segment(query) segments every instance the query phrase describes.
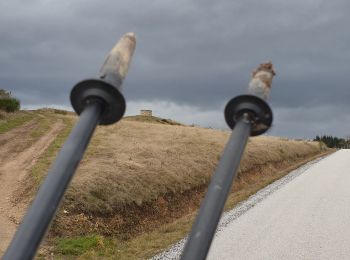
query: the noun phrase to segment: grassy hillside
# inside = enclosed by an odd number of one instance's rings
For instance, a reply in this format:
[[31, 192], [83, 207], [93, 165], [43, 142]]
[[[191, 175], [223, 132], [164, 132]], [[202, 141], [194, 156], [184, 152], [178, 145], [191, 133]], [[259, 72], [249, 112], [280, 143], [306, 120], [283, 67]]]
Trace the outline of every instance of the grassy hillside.
[[153, 116], [135, 115], [137, 116], [127, 116], [122, 119], [125, 121], [132, 121], [143, 122], [160, 124], [173, 125], [184, 125], [180, 123], [170, 119], [165, 119]]
[[[64, 201], [52, 228], [50, 240], [55, 246], [53, 250], [54, 254], [75, 255], [83, 255], [89, 258], [99, 256], [125, 258], [142, 258], [149, 256], [185, 235], [188, 230], [228, 138], [230, 132], [182, 125], [173, 121], [156, 118], [132, 117], [123, 120], [117, 124], [105, 127], [98, 127], [86, 154], [66, 194]], [[322, 154], [329, 152], [326, 147], [317, 142], [296, 141], [275, 137], [262, 137], [250, 138], [234, 188], [227, 204], [228, 209], [268, 184], [284, 175], [294, 168]], [[31, 174], [23, 190], [32, 194], [45, 175], [49, 166], [70, 130], [76, 118], [70, 113], [54, 110], [41, 110], [33, 114], [54, 120], [58, 117], [66, 123], [66, 127], [31, 169]]]
[[[118, 212], [129, 205], [139, 206], [156, 201], [161, 196], [183, 193], [192, 189], [207, 184], [228, 138], [228, 133], [215, 130], [178, 126], [158, 125], [150, 125], [146, 123], [122, 121], [119, 124], [98, 129], [86, 157], [82, 163], [66, 197], [65, 207], [70, 212], [106, 215]], [[250, 140], [240, 168], [240, 178], [244, 177], [244, 173], [270, 165], [287, 161], [294, 161], [320, 152], [320, 144], [313, 142], [294, 141], [273, 137], [257, 137]]]

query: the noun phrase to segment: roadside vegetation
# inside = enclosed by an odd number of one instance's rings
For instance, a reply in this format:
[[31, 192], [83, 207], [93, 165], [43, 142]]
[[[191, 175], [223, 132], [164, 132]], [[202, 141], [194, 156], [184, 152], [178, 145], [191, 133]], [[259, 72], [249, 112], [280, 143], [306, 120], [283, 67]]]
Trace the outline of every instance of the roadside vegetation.
[[314, 140], [322, 143], [326, 145], [330, 148], [342, 148], [349, 149], [350, 147], [350, 137], [345, 138], [341, 138], [334, 136], [328, 135], [324, 135], [322, 136], [316, 136], [316, 138]]
[[[99, 257], [126, 259], [146, 258], [165, 248], [180, 239], [188, 232], [212, 174], [216, 166], [230, 132], [188, 126], [168, 124], [158, 120], [146, 121], [137, 117], [124, 120], [115, 125], [99, 127], [95, 133], [86, 155], [77, 172], [66, 195], [57, 217], [54, 222], [48, 239], [49, 249], [44, 247], [44, 256], [48, 252], [63, 258], [71, 256], [87, 259]], [[231, 208], [260, 189], [286, 174], [293, 169], [307, 162], [331, 151], [322, 143], [263, 136], [250, 139], [242, 161], [234, 189], [225, 208]], [[69, 131], [73, 121], [68, 129], [55, 144], [53, 151], [49, 149], [32, 170], [36, 185], [42, 180], [50, 164]], [[68, 115], [71, 121], [73, 116]]]
[[[91, 142], [87, 152], [71, 184], [38, 258], [53, 254], [58, 259], [74, 258], [89, 259], [101, 257], [113, 259], [141, 259], [149, 257], [185, 236], [189, 230], [207, 186], [230, 132], [203, 128], [185, 126], [171, 120], [165, 120], [158, 118], [130, 117], [112, 126], [98, 127]], [[227, 210], [257, 191], [297, 167], [310, 160], [333, 151], [329, 149], [321, 142], [311, 142], [264, 136], [250, 139], [242, 161], [235, 185], [226, 205]], [[20, 111], [13, 114], [6, 114], [6, 119], [0, 119], [0, 129], [5, 132], [23, 124], [28, 124], [28, 145], [46, 132], [55, 121], [60, 120], [66, 125], [30, 170], [30, 176], [21, 189], [19, 201], [29, 201], [46, 175], [48, 169], [71, 130], [76, 118], [71, 112], [51, 109], [44, 109], [35, 111]]]

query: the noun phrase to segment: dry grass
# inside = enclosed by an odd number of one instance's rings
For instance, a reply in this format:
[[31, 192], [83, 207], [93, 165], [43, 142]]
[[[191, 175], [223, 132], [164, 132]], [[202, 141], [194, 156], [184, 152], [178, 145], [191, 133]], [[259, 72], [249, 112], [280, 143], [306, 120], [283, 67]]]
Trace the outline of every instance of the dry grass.
[[124, 121], [116, 125], [99, 128], [94, 138], [92, 146], [80, 167], [67, 196], [67, 207], [70, 203], [70, 208], [78, 211], [101, 214], [107, 214], [131, 204], [140, 206], [144, 203], [152, 201], [163, 195], [170, 193], [179, 193], [207, 183], [216, 164], [218, 157], [227, 138], [227, 133], [211, 130], [179, 126], [172, 126]]
[[34, 118], [36, 116], [32, 113], [27, 111], [19, 111], [11, 113], [7, 113], [3, 111], [0, 111], [0, 134], [6, 133], [6, 132], [18, 127]]
[[[60, 211], [54, 223], [50, 238], [55, 234], [62, 237], [59, 243], [62, 248], [54, 251], [64, 255], [69, 254], [76, 243], [89, 246], [77, 254], [89, 254], [97, 250], [97, 254], [128, 259], [130, 255], [148, 256], [160, 250], [184, 235], [188, 230], [225, 145], [229, 136], [229, 132], [193, 127], [143, 122], [131, 120], [123, 120], [116, 125], [98, 128], [86, 154], [68, 191]], [[238, 178], [235, 183], [234, 192], [228, 200], [227, 207], [230, 208], [258, 190], [284, 175], [297, 166], [327, 151], [326, 147], [316, 142], [296, 141], [283, 138], [263, 136], [250, 139], [242, 161]], [[47, 119], [41, 122], [45, 128], [49, 122], [47, 118], [63, 118], [67, 127], [52, 146], [47, 151], [32, 170], [36, 186], [46, 172], [75, 119], [72, 115], [45, 110], [38, 113]], [[99, 246], [93, 246], [96, 241], [95, 234], [109, 245], [100, 252]]]
[[[56, 220], [51, 235], [58, 234], [63, 236], [60, 245], [68, 250], [62, 249], [61, 254], [69, 253], [70, 250], [84, 255], [99, 250], [100, 241], [105, 241], [106, 246], [100, 254], [127, 259], [133, 255], [148, 256], [170, 244], [186, 234], [229, 136], [229, 132], [178, 125], [172, 121], [155, 118], [145, 121], [143, 117], [123, 120], [116, 125], [98, 128], [89, 147], [88, 151], [67, 193], [63, 204]], [[234, 191], [228, 199], [227, 207], [230, 208], [268, 184], [281, 177], [297, 166], [329, 150], [318, 142], [310, 142], [263, 136], [250, 139], [241, 164], [238, 178], [235, 182]], [[43, 134], [58, 119], [63, 120], [66, 126], [31, 170], [32, 177], [23, 189], [27, 195], [32, 194], [42, 179], [69, 132], [76, 118], [71, 112], [49, 109], [2, 115], [0, 119], [0, 132], [4, 133], [26, 123], [25, 133], [20, 134], [21, 138], [26, 137], [22, 147], [28, 146]], [[79, 239], [65, 240], [67, 236], [76, 236], [80, 235]], [[79, 252], [74, 248], [76, 243], [83, 248]]]
[[[228, 133], [216, 130], [180, 126], [152, 125], [145, 123], [124, 121], [116, 125], [99, 128], [96, 133], [92, 144], [86, 157], [81, 165], [69, 191], [66, 197], [66, 206], [70, 211], [94, 214], [109, 214], [124, 208], [128, 205], [134, 204], [139, 206], [154, 201], [160, 196], [181, 193], [203, 185], [207, 184], [228, 138]], [[319, 153], [321, 148], [317, 142], [294, 141], [273, 137], [258, 137], [250, 139], [240, 169], [240, 175], [253, 169], [257, 170], [265, 165], [276, 163], [287, 160], [291, 161]]]
[[[197, 209], [229, 136], [229, 132], [193, 127], [152, 124], [125, 120], [115, 125], [98, 128], [86, 155], [67, 193], [62, 207], [66, 213], [61, 210], [53, 226], [53, 234], [64, 236], [99, 234], [118, 237], [118, 239], [130, 239], [138, 234], [151, 231], [166, 223], [170, 223], [176, 219], [193, 212]], [[281, 176], [281, 170], [299, 163], [320, 153], [327, 149], [316, 142], [296, 141], [273, 137], [258, 137], [250, 139], [242, 161], [238, 178], [235, 183], [236, 197], [239, 201]]]

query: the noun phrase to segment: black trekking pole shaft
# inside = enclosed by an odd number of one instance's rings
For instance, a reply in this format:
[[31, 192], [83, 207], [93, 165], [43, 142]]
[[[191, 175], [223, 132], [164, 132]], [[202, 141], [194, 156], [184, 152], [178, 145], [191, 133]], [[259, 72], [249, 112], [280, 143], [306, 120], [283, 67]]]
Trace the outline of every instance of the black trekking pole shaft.
[[98, 123], [102, 111], [101, 103], [97, 102], [92, 102], [86, 106], [80, 116], [79, 120], [65, 143], [48, 175], [40, 189], [25, 218], [24, 219], [3, 259], [29, 259], [33, 258], [40, 243], [57, 209], [67, 187], [85, 151], [91, 137]]
[[78, 83], [71, 91], [71, 102], [74, 109], [80, 116], [78, 121], [59, 153], [44, 182], [41, 186], [34, 200], [15, 235], [3, 258], [5, 260], [21, 260], [32, 259], [35, 255], [41, 241], [45, 235], [51, 222], [54, 217], [65, 192], [83, 156], [95, 129], [98, 124], [105, 125], [115, 123], [121, 119], [125, 111], [125, 101], [121, 91], [121, 84], [126, 75], [136, 43], [135, 35], [131, 32], [123, 36], [111, 51], [101, 69], [101, 74], [99, 79], [89, 79]]
[[249, 85], [249, 95], [238, 96], [230, 101], [225, 108], [225, 116], [227, 124], [234, 129], [225, 148], [217, 168], [213, 176], [207, 192], [201, 206], [197, 217], [194, 223], [190, 234], [186, 242], [181, 258], [183, 260], [201, 260], [206, 258], [208, 252], [228, 196], [230, 192], [233, 182], [238, 170], [241, 158], [250, 135], [254, 136], [264, 133], [271, 126], [272, 120], [272, 112], [265, 100], [270, 89], [272, 79], [275, 74], [271, 63], [261, 64], [262, 65], [253, 73], [253, 77]]
[[237, 122], [235, 129], [232, 133], [223, 153], [219, 164], [210, 184], [202, 205], [198, 214], [199, 217], [194, 225], [186, 247], [182, 256], [182, 259], [205, 259], [218, 223], [228, 195], [230, 191], [232, 182], [235, 176], [249, 136], [250, 136], [251, 126], [249, 121], [243, 118]]

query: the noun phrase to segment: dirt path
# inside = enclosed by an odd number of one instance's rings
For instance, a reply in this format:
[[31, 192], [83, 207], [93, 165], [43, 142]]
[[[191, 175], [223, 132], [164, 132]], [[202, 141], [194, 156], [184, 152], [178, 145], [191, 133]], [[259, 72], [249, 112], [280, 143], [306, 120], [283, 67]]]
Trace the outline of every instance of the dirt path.
[[28, 141], [28, 138], [20, 138], [18, 137], [23, 137], [29, 135], [31, 131], [35, 129], [37, 126], [39, 122], [37, 118], [35, 118], [24, 124], [23, 125], [3, 134], [0, 134], [0, 150], [1, 154], [0, 159], [0, 163], [2, 164], [8, 160], [6, 159], [10, 156], [16, 156], [16, 151], [19, 151], [24, 148], [26, 147], [24, 147]]
[[[3, 254], [11, 239], [14, 234], [18, 224], [21, 220], [27, 206], [22, 204], [15, 205], [11, 202], [15, 192], [24, 180], [30, 169], [33, 166], [40, 156], [48, 147], [62, 129], [64, 126], [63, 120], [59, 120], [51, 126], [51, 129], [30, 146], [21, 150], [17, 149], [25, 142], [26, 137], [28, 138], [29, 129], [32, 129], [36, 127], [36, 120], [33, 120], [0, 136], [1, 145], [0, 146], [0, 255]], [[16, 150], [12, 149], [16, 146]]]

